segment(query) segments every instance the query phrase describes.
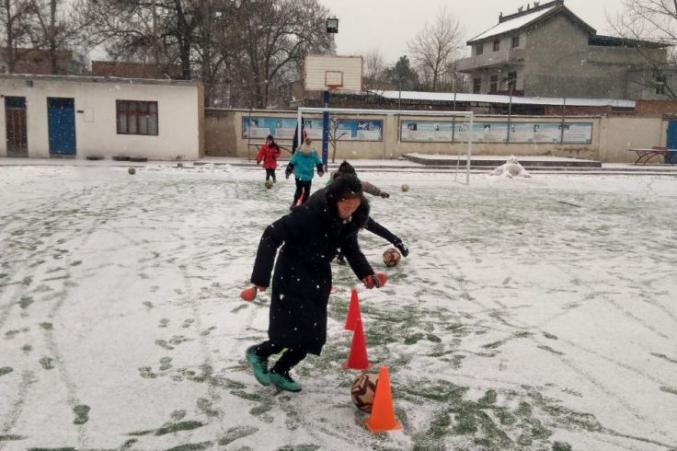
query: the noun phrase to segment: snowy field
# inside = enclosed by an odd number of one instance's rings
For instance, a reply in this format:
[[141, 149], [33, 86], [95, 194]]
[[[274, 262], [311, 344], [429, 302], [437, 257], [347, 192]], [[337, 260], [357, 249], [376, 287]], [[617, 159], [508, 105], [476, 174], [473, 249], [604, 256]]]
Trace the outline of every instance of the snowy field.
[[[394, 193], [390, 199], [373, 199], [373, 217], [404, 238], [412, 254], [389, 273], [391, 282], [381, 291], [360, 291], [370, 360], [389, 366], [397, 414], [404, 427], [401, 432], [373, 436], [361, 426], [364, 416], [351, 405], [349, 390], [356, 373], [342, 370], [352, 337], [342, 329], [353, 278], [347, 267], [334, 267], [336, 294], [331, 296], [328, 343], [321, 357], [310, 356], [295, 371], [305, 390], [300, 394], [279, 393], [257, 384], [244, 363], [244, 349], [266, 337], [268, 294], [251, 305], [238, 299], [238, 292], [247, 285], [258, 240], [265, 226], [286, 212], [294, 184], [282, 178], [271, 192], [264, 189], [262, 170], [224, 167], [185, 169], [149, 165], [133, 176], [117, 167], [0, 167], [0, 449], [200, 450], [204, 449], [301, 450], [427, 449], [472, 450], [677, 450], [677, 183], [674, 178], [536, 175], [527, 181], [473, 175], [470, 187], [451, 182], [453, 176], [362, 173], [362, 177]], [[377, 270], [386, 271], [380, 257], [387, 244], [364, 231], [359, 242]], [[398, 192], [401, 182], [412, 186], [409, 193]]]

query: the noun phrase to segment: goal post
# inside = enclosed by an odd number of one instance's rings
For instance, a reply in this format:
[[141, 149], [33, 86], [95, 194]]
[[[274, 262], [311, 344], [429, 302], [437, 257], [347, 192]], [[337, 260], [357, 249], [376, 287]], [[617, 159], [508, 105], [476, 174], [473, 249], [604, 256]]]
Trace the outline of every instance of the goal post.
[[[431, 122], [437, 130], [433, 128], [430, 132], [433, 140], [415, 141], [408, 141], [414, 144], [421, 144], [430, 143], [443, 144], [447, 143], [450, 147], [455, 144], [466, 144], [465, 153], [465, 183], [469, 185], [474, 133], [474, 115], [472, 111], [444, 111], [377, 109], [347, 108], [317, 107], [299, 107], [297, 111], [297, 123], [296, 138], [299, 145], [302, 141], [302, 131], [308, 122], [306, 115], [323, 115], [327, 113], [339, 118], [358, 119], [362, 116], [397, 116], [397, 142], [401, 145], [406, 142], [402, 140], [403, 121], [406, 120], [410, 123], [415, 123], [417, 119], [422, 123]], [[456, 176], [460, 172], [461, 153], [456, 153]], [[385, 129], [387, 121], [381, 121], [382, 127], [380, 131], [381, 135], [379, 141], [385, 139]], [[326, 169], [328, 162], [328, 154], [322, 154], [323, 163]], [[323, 148], [326, 144], [327, 133], [316, 136], [323, 140]], [[365, 128], [370, 126], [369, 121], [363, 121]], [[450, 164], [455, 161], [450, 157]], [[446, 140], [446, 133], [450, 134]]]

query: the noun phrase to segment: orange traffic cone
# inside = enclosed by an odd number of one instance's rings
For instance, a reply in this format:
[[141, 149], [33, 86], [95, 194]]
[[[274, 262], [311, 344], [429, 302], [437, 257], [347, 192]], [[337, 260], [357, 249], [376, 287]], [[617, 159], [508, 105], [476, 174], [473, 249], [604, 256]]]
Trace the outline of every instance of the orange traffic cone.
[[386, 432], [394, 430], [400, 430], [401, 426], [395, 417], [388, 371], [388, 367], [380, 367], [380, 370], [372, 410], [372, 414], [365, 422], [366, 427], [372, 432]]
[[346, 319], [345, 328], [347, 330], [355, 331], [356, 323], [361, 320], [361, 315], [357, 291], [354, 287], [351, 293], [351, 297], [348, 310]]
[[344, 369], [364, 370], [368, 369], [371, 365], [368, 359], [365, 339], [362, 324], [362, 322], [359, 318], [356, 323], [355, 330], [353, 337], [350, 354], [348, 360], [344, 365]]

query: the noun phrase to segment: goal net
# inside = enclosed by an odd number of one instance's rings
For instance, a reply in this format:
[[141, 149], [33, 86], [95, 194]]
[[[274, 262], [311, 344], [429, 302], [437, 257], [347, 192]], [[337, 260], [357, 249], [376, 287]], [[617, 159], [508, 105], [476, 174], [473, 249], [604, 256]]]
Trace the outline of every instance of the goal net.
[[[295, 143], [301, 143], [305, 137], [309, 137], [314, 141], [322, 144], [322, 158], [325, 168], [343, 142], [353, 142], [350, 147], [357, 158], [391, 158], [395, 155], [418, 154], [421, 159], [434, 158], [436, 164], [455, 167], [454, 180], [463, 179], [466, 184], [470, 184], [470, 172], [473, 141], [474, 117], [472, 111], [429, 111], [377, 109], [299, 107], [297, 113], [297, 124], [304, 124], [296, 130]], [[384, 150], [379, 154], [366, 150], [376, 148], [369, 145], [370, 141], [381, 146]], [[419, 154], [436, 154], [427, 157]]]

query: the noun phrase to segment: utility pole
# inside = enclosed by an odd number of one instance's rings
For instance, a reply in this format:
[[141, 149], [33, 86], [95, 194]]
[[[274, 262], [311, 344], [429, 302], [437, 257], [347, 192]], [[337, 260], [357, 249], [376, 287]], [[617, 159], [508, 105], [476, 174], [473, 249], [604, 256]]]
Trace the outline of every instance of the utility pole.
[[507, 130], [507, 134], [506, 143], [510, 143], [511, 131], [511, 124], [512, 106], [514, 87], [516, 80], [509, 76], [508, 78], [509, 88], [509, 98], [508, 115]]

